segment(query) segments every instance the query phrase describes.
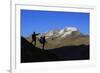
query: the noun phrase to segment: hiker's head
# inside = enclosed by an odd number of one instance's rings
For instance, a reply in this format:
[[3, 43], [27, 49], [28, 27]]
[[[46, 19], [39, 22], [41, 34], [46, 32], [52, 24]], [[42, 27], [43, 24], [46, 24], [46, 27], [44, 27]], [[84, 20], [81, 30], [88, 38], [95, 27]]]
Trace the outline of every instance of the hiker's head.
[[35, 32], [32, 33], [35, 34]]
[[43, 36], [39, 37], [42, 38], [42, 37]]

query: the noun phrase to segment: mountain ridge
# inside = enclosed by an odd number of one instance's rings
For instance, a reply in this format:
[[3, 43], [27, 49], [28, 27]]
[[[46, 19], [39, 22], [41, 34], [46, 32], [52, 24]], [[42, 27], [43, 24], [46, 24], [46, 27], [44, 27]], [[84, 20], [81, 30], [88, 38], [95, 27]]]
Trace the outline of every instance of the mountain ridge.
[[[40, 48], [41, 48], [41, 42], [40, 44], [38, 40], [41, 36], [45, 36], [46, 38], [47, 44], [46, 42], [45, 48], [48, 49], [57, 48], [65, 46], [78, 45], [84, 44], [85, 45], [89, 45], [89, 35], [86, 35], [82, 33], [75, 27], [66, 27], [63, 29], [57, 29], [49, 31], [43, 34], [38, 35], [37, 38], [37, 47]], [[32, 35], [27, 38], [26, 38], [30, 43], [32, 40]]]

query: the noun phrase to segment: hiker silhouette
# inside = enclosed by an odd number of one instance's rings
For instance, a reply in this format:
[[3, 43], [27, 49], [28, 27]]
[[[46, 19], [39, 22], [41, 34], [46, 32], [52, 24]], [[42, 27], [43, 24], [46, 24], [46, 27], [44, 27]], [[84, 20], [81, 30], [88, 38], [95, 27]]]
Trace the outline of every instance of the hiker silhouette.
[[40, 39], [41, 40], [39, 40], [42, 45], [42, 49], [44, 49], [46, 41], [45, 36], [41, 36]]
[[31, 43], [35, 42], [34, 43], [34, 46], [36, 46], [36, 36], [40, 34], [41, 33], [35, 34], [37, 33], [33, 32], [32, 37], [32, 42]]

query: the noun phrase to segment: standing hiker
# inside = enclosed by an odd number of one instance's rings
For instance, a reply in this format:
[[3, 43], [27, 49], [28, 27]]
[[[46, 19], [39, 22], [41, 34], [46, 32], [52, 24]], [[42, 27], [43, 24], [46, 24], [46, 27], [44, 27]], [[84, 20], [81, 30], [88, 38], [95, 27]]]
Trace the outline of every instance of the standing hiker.
[[41, 36], [40, 39], [41, 40], [39, 40], [42, 45], [42, 49], [44, 49], [46, 41], [45, 36]]
[[40, 34], [39, 33], [37, 34], [34, 32], [33, 31], [32, 38], [32, 44], [34, 41], [34, 46], [36, 46], [36, 36]]

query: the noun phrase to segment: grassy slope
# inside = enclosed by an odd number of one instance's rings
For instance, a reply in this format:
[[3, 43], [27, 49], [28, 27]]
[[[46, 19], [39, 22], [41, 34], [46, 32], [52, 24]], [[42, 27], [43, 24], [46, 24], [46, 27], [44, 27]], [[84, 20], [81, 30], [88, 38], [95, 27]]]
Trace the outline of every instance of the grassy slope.
[[[49, 39], [48, 39], [46, 44], [45, 47], [47, 49], [57, 48], [65, 46], [78, 45], [84, 44], [85, 45], [89, 45], [89, 37], [88, 36], [82, 37], [83, 36], [79, 36], [77, 37], [73, 37], [61, 39], [60, 40], [58, 39], [53, 39], [55, 40]], [[37, 41], [37, 47], [41, 48], [42, 45]]]

